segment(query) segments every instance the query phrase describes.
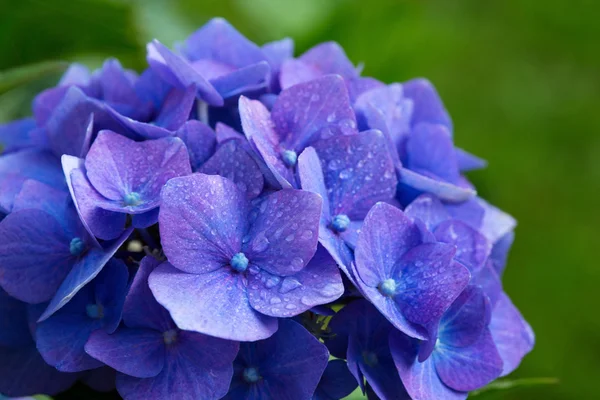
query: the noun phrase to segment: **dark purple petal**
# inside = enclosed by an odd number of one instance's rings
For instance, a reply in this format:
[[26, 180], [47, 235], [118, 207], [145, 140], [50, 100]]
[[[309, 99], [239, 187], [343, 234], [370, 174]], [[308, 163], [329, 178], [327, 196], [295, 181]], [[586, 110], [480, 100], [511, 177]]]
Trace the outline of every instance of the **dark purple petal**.
[[[398, 287], [398, 293], [394, 299], [398, 304], [406, 318], [415, 323], [426, 325], [440, 318], [443, 314], [469, 283], [471, 273], [462, 265], [452, 260], [455, 253], [454, 246], [438, 243], [434, 244], [424, 244], [416, 247], [405, 253], [400, 262], [400, 269], [393, 272], [391, 276], [399, 276]], [[393, 273], [397, 271], [398, 275]]]
[[81, 383], [82, 382], [94, 391], [106, 393], [115, 390], [115, 384], [117, 372], [113, 369], [105, 366], [92, 370], [83, 373], [83, 375], [80, 379]]
[[54, 395], [67, 389], [73, 385], [78, 378], [78, 374], [60, 372], [55, 368], [47, 364], [36, 349], [35, 344], [31, 343], [31, 345], [20, 347], [0, 347], [0, 358], [2, 361], [0, 364], [0, 392], [8, 396], [22, 396], [33, 395], [43, 393], [50, 395]]
[[456, 252], [455, 259], [467, 267], [472, 274], [476, 274], [484, 265], [491, 251], [491, 246], [485, 237], [480, 233], [461, 221], [455, 220], [449, 220], [441, 223], [434, 231], [436, 239], [440, 242], [451, 244], [456, 246]]
[[149, 281], [150, 287], [157, 301], [166, 308], [179, 328], [232, 340], [252, 341], [267, 338], [277, 330], [277, 319], [263, 315], [253, 309], [248, 300], [243, 276], [229, 268], [223, 268], [199, 275], [183, 273], [169, 265], [164, 264], [150, 275]]
[[524, 356], [532, 350], [535, 341], [535, 337], [531, 328], [511, 301], [506, 294], [502, 294], [493, 311], [489, 328], [491, 332], [492, 337], [503, 363], [502, 376], [507, 375], [516, 369]]
[[344, 398], [354, 391], [357, 386], [356, 380], [350, 372], [344, 360], [337, 359], [329, 361], [313, 397], [313, 400], [338, 400]]
[[233, 372], [232, 363], [238, 350], [239, 344], [190, 332], [179, 332], [175, 343], [167, 348], [166, 362], [162, 371], [156, 377], [143, 379], [135, 378], [120, 373], [117, 378], [117, 389], [123, 398], [129, 400], [145, 400], [150, 399], [173, 400], [193, 400], [200, 399], [215, 400], [220, 398], [226, 394]]
[[480, 287], [488, 298], [490, 302], [492, 309], [494, 308], [497, 302], [502, 295], [502, 283], [500, 278], [494, 267], [494, 263], [489, 259], [477, 275], [472, 276], [470, 284], [476, 286]]
[[135, 89], [139, 97], [148, 100], [152, 102], [156, 110], [160, 109], [166, 97], [171, 91], [173, 87], [159, 77], [151, 68], [146, 68], [141, 74], [134, 84]]
[[143, 229], [147, 228], [157, 223], [159, 214], [159, 208], [155, 208], [142, 214], [137, 214], [131, 215], [132, 225], [134, 228]]
[[454, 390], [445, 385], [438, 376], [433, 359], [431, 357], [423, 362], [417, 362], [418, 347], [416, 341], [396, 331], [390, 335], [390, 347], [393, 358], [401, 379], [408, 393], [413, 399], [428, 400], [463, 400], [467, 398], [468, 393], [462, 393]]
[[139, 378], [149, 378], [158, 375], [164, 367], [166, 359], [166, 348], [162, 333], [158, 331], [146, 329], [135, 329], [123, 328], [110, 335], [101, 330], [96, 331], [91, 334], [85, 346], [86, 353], [95, 359], [127, 375]]
[[430, 193], [445, 201], [458, 203], [466, 201], [476, 195], [476, 191], [469, 188], [465, 188], [427, 176], [421, 174], [410, 170], [406, 168], [402, 168], [400, 172], [400, 177], [399, 181], [404, 184], [420, 193]]
[[[191, 120], [187, 122], [177, 131], [176, 136], [183, 140], [188, 150], [191, 165], [193, 171], [197, 171], [203, 163], [205, 163], [214, 153], [216, 145], [216, 136], [214, 131], [207, 125], [197, 120]], [[218, 130], [219, 125], [217, 125]]]
[[[73, 264], [71, 269], [58, 288], [40, 319], [41, 322], [46, 319], [59, 310], [75, 296], [82, 288], [99, 274], [116, 252], [132, 233], [133, 228], [129, 228], [117, 239], [111, 242], [104, 244], [105, 248], [94, 248], [89, 250], [78, 260]], [[115, 267], [115, 269], [125, 269], [124, 265], [121, 267]], [[113, 264], [118, 262], [114, 259]], [[119, 259], [118, 263], [123, 264]]]
[[243, 141], [233, 139], [221, 143], [214, 155], [209, 159], [199, 168], [199, 172], [211, 175], [219, 175], [227, 178], [234, 182], [240, 191], [245, 192], [246, 198], [251, 199], [257, 197], [262, 191], [264, 184], [262, 172], [251, 154], [251, 149], [247, 147]]
[[251, 264], [278, 276], [292, 275], [302, 270], [308, 263], [315, 253], [318, 242], [318, 231], [322, 200], [321, 197], [311, 192], [291, 189], [286, 189], [269, 194], [250, 214], [250, 229], [242, 247]]
[[435, 363], [435, 368], [441, 380], [448, 386], [459, 391], [468, 391], [475, 390], [484, 386], [499, 377], [502, 373], [503, 363], [497, 350], [489, 330], [485, 329], [482, 333], [477, 341], [468, 347], [456, 347], [443, 345], [431, 355]]
[[159, 217], [162, 244], [169, 261], [178, 269], [192, 273], [210, 272], [227, 265], [232, 257], [242, 249], [242, 239], [248, 230], [247, 213], [247, 204], [244, 193], [239, 190], [233, 182], [223, 177], [200, 174], [194, 174], [189, 176], [171, 179], [165, 186], [161, 194], [162, 202]]
[[399, 209], [386, 203], [376, 203], [366, 217], [358, 241], [355, 252], [358, 275], [365, 284], [371, 287], [376, 287], [384, 280], [392, 278], [392, 274], [396, 269], [403, 255], [408, 251], [422, 242], [421, 233], [417, 226]]
[[141, 262], [138, 270], [134, 278], [126, 298], [123, 311], [123, 320], [129, 328], [147, 328], [159, 331], [166, 331], [175, 327], [169, 314], [155, 299], [148, 284], [148, 278], [150, 274], [161, 262], [151, 256], [146, 256]]
[[57, 220], [45, 212], [40, 210], [31, 209], [17, 211], [10, 214], [0, 223], [0, 285], [11, 295], [23, 301], [31, 303], [39, 303], [50, 300], [65, 277], [69, 272], [76, 261], [70, 252], [69, 243], [74, 238], [66, 236], [62, 226]]
[[324, 248], [319, 247], [315, 255], [304, 269], [294, 275], [283, 277], [272, 275], [265, 271], [260, 271], [257, 275], [249, 274], [248, 279], [248, 295], [251, 306], [266, 315], [277, 317], [288, 317], [297, 315], [317, 305], [330, 303], [339, 298], [344, 293], [344, 288], [340, 274], [335, 262]]
[[31, 337], [28, 326], [27, 309], [27, 304], [9, 296], [4, 290], [0, 289], [0, 347], [15, 347], [27, 345], [31, 343]]
[[[159, 194], [164, 184], [170, 179], [177, 176], [188, 175], [191, 171], [187, 150], [183, 142], [177, 138], [165, 138], [140, 142], [134, 142], [125, 137], [109, 131], [101, 131], [96, 139], [86, 159], [85, 164], [88, 179], [98, 192], [108, 199], [122, 203], [121, 208], [123, 212], [138, 213], [147, 211], [158, 206], [160, 201]], [[129, 197], [136, 193], [135, 203], [131, 202]], [[118, 211], [116, 206], [112, 211]]]
[[317, 142], [314, 147], [319, 156], [324, 173], [325, 184], [328, 189], [328, 197], [332, 215], [345, 214], [352, 220], [362, 220], [375, 203], [393, 198], [396, 190], [397, 181], [393, 163], [388, 151], [386, 141], [381, 131], [373, 130], [350, 136], [339, 136]]
[[29, 179], [36, 180], [58, 189], [65, 188], [65, 179], [60, 167], [60, 161], [49, 152], [30, 149], [12, 153], [0, 157], [0, 211], [7, 213], [12, 210], [14, 197], [18, 194], [21, 189], [23, 182]]
[[337, 135], [346, 135], [356, 133], [356, 121], [354, 112], [351, 106], [347, 90], [342, 77], [335, 75], [328, 75], [313, 81], [296, 85], [285, 90], [280, 94], [273, 108], [271, 116], [278, 139], [282, 146], [282, 150], [292, 150], [299, 153], [306, 147], [310, 145], [320, 138], [325, 138]]
[[432, 233], [439, 224], [451, 218], [449, 213], [439, 199], [429, 194], [423, 194], [410, 203], [405, 209], [404, 213], [411, 218], [421, 220]]
[[455, 301], [445, 314], [441, 320], [438, 335], [440, 343], [446, 346], [463, 347], [469, 346], [478, 340], [489, 321], [490, 305], [489, 301], [481, 289], [470, 285]]
[[88, 370], [99, 367], [103, 365], [100, 361], [94, 359], [84, 352], [84, 346], [92, 332], [101, 327], [101, 323], [97, 320], [93, 320], [87, 317], [84, 310], [83, 314], [62, 313], [54, 316], [48, 320], [43, 322], [38, 325], [36, 333], [37, 347], [46, 362], [62, 372], [76, 372]]
[[5, 154], [33, 146], [30, 133], [36, 126], [35, 120], [32, 118], [24, 118], [0, 125], [0, 151]]
[[221, 143], [229, 139], [237, 139], [239, 140], [244, 138], [244, 135], [224, 123], [218, 122], [215, 127], [216, 137], [217, 143]]
[[403, 84], [405, 96], [409, 98], [413, 101], [413, 115], [411, 123], [415, 125], [422, 122], [437, 123], [444, 125], [452, 132], [452, 122], [449, 115], [444, 106], [435, 88], [428, 80], [421, 78], [417, 78]]
[[265, 60], [265, 55], [258, 46], [246, 38], [225, 20], [222, 18], [214, 18], [187, 38], [184, 45], [183, 52], [189, 60], [209, 59], [239, 68], [258, 62]]
[[157, 40], [154, 40], [147, 45], [147, 60], [149, 65], [158, 76], [174, 86], [184, 90], [193, 85], [197, 90], [197, 96], [211, 105], [218, 106], [223, 106], [223, 99], [216, 89], [183, 58], [175, 54]]
[[256, 100], [250, 100], [242, 95], [239, 100], [239, 109], [241, 121], [244, 133], [251, 144], [263, 159], [270, 172], [282, 188], [289, 188], [294, 186], [295, 180], [292, 171], [282, 162], [279, 146], [279, 138], [275, 130], [273, 123], [270, 118], [270, 114], [263, 104]]
[[151, 112], [151, 104], [144, 103], [138, 96], [134, 86], [138, 76], [132, 71], [123, 69], [118, 60], [114, 59], [109, 59], [104, 62], [101, 70], [92, 77], [98, 86], [101, 93], [99, 97], [121, 113], [135, 119], [144, 119]]

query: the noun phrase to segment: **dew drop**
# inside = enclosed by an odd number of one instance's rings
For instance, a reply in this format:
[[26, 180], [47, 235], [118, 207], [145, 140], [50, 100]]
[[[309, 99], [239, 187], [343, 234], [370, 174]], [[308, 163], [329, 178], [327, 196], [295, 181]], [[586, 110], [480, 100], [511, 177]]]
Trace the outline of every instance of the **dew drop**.
[[289, 292], [302, 286], [302, 284], [296, 279], [292, 277], [286, 277], [283, 281], [279, 289], [279, 292], [283, 294], [289, 293]]

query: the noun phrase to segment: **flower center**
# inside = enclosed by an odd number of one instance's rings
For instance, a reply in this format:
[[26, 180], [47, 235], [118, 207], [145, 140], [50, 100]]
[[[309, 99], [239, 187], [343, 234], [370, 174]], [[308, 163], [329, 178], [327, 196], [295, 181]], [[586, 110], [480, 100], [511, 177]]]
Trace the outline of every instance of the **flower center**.
[[243, 379], [248, 383], [255, 383], [259, 381], [261, 377], [260, 376], [258, 371], [257, 368], [253, 367], [249, 367], [244, 369], [243, 374]]
[[163, 332], [163, 340], [166, 345], [170, 345], [176, 342], [178, 334], [177, 335], [177, 330], [174, 329]]
[[297, 154], [295, 151], [291, 150], [285, 150], [281, 152], [281, 154], [282, 160], [286, 166], [290, 168], [295, 166], [297, 162]]
[[397, 287], [396, 281], [393, 279], [386, 279], [379, 284], [378, 289], [382, 295], [389, 297], [393, 297], [396, 293]]
[[378, 357], [377, 356], [374, 352], [368, 351], [363, 351], [362, 356], [364, 361], [366, 365], [373, 367], [373, 366], [377, 365], [378, 361]]
[[126, 206], [134, 206], [138, 205], [141, 201], [141, 197], [139, 193], [135, 192], [130, 192], [124, 196], [123, 201]]
[[70, 253], [74, 256], [78, 256], [84, 252], [85, 248], [85, 243], [81, 238], [77, 237], [76, 237], [71, 240], [69, 247], [70, 247]]
[[100, 319], [104, 318], [104, 308], [102, 305], [98, 304], [88, 304], [86, 307], [86, 312], [88, 317], [94, 319]]
[[248, 267], [249, 261], [248, 259], [243, 252], [239, 252], [232, 257], [230, 261], [230, 265], [235, 271], [240, 272], [245, 272]]
[[350, 220], [348, 216], [344, 214], [339, 214], [333, 217], [331, 224], [331, 228], [335, 231], [339, 233], [346, 231], [350, 223]]

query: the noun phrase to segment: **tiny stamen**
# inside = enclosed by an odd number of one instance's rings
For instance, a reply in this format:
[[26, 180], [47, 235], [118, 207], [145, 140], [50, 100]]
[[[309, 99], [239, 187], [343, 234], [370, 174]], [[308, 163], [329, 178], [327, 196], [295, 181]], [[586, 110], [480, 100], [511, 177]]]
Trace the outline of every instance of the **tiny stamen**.
[[248, 383], [254, 383], [258, 382], [261, 378], [257, 369], [258, 368], [251, 367], [247, 367], [243, 372], [243, 376], [244, 380]]
[[285, 150], [281, 152], [281, 154], [282, 160], [286, 166], [290, 168], [295, 166], [297, 162], [297, 154], [295, 151], [291, 150]]
[[80, 238], [76, 237], [71, 240], [69, 247], [70, 248], [70, 252], [73, 256], [77, 256], [81, 255], [84, 251], [86, 246], [84, 241]]
[[397, 289], [397, 285], [395, 280], [393, 279], [386, 279], [379, 284], [378, 289], [382, 295], [389, 297], [393, 297], [396, 293]]
[[126, 194], [123, 199], [124, 204], [127, 206], [134, 206], [138, 205], [141, 201], [141, 197], [139, 193], [135, 192], [131, 192], [131, 193]]
[[243, 252], [241, 252], [236, 254], [232, 257], [230, 261], [230, 265], [235, 271], [240, 272], [245, 272], [248, 267], [249, 261], [248, 259]]
[[346, 231], [349, 226], [350, 222], [351, 222], [348, 216], [344, 214], [337, 214], [332, 220], [331, 224], [331, 228], [335, 231], [339, 233]]

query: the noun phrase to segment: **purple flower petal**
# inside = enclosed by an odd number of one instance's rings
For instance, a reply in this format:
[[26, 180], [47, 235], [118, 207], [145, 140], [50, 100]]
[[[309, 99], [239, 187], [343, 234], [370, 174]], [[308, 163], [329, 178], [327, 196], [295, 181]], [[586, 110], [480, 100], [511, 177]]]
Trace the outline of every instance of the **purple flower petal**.
[[247, 238], [242, 247], [251, 264], [278, 276], [292, 275], [302, 270], [308, 263], [315, 253], [318, 242], [318, 230], [322, 200], [318, 195], [305, 191], [288, 189], [275, 192], [267, 196], [258, 207], [250, 213], [251, 226], [248, 232]]
[[488, 165], [486, 161], [459, 148], [455, 147], [456, 158], [460, 172], [466, 172], [484, 168]]
[[245, 192], [246, 198], [251, 199], [257, 197], [262, 191], [264, 184], [262, 172], [251, 154], [251, 149], [242, 141], [233, 139], [221, 143], [214, 155], [209, 159], [199, 168], [199, 172], [210, 175], [219, 175], [227, 178], [234, 182], [240, 191]]
[[20, 396], [33, 395], [41, 393], [54, 395], [67, 389], [73, 385], [78, 378], [78, 374], [60, 372], [55, 368], [47, 364], [36, 349], [34, 342], [30, 345], [21, 347], [0, 347], [0, 359], [3, 361], [0, 364], [0, 392], [9, 396]]
[[27, 304], [20, 301], [8, 295], [4, 290], [0, 289], [0, 347], [15, 347], [27, 345], [31, 343], [31, 335], [28, 327], [27, 308]]
[[221, 143], [229, 139], [237, 139], [239, 140], [244, 138], [244, 135], [240, 133], [234, 129], [224, 123], [218, 122], [215, 127], [216, 137], [217, 143]]
[[421, 220], [432, 233], [438, 225], [451, 218], [449, 213], [439, 199], [429, 194], [423, 194], [417, 198], [406, 207], [404, 213], [411, 218]]
[[251, 305], [263, 314], [275, 317], [288, 317], [297, 315], [317, 305], [330, 303], [339, 298], [344, 293], [344, 287], [336, 263], [324, 248], [319, 247], [315, 255], [304, 269], [293, 275], [285, 277], [281, 277], [262, 271], [255, 275], [249, 274], [248, 279], [248, 296]]
[[392, 355], [401, 379], [408, 393], [413, 399], [428, 400], [463, 400], [467, 398], [468, 393], [462, 393], [454, 390], [445, 385], [438, 376], [433, 359], [431, 357], [423, 362], [417, 362], [418, 347], [416, 341], [402, 334], [401, 332], [396, 331], [391, 333], [389, 341]]
[[282, 188], [290, 188], [295, 181], [292, 171], [284, 164], [279, 151], [279, 137], [275, 130], [274, 125], [270, 118], [270, 114], [263, 104], [255, 100], [250, 100], [241, 95], [239, 102], [239, 111], [244, 133], [251, 144], [263, 159], [270, 172]]
[[375, 203], [393, 198], [396, 190], [397, 181], [393, 163], [388, 151], [386, 141], [381, 131], [373, 130], [350, 136], [339, 136], [317, 142], [314, 147], [319, 156], [324, 173], [325, 185], [329, 189], [328, 196], [324, 198], [329, 200], [332, 215], [345, 214], [352, 220], [362, 220]]
[[467, 267], [472, 274], [476, 274], [484, 265], [491, 251], [491, 246], [484, 236], [463, 222], [456, 220], [449, 220], [441, 223], [434, 232], [436, 239], [440, 242], [451, 244], [456, 246], [456, 252], [455, 259]]
[[122, 374], [117, 375], [117, 390], [124, 399], [131, 400], [162, 399], [167, 400], [193, 400], [200, 399], [215, 400], [220, 398], [226, 394], [233, 373], [232, 364], [238, 349], [238, 344], [190, 332], [178, 332], [177, 341], [167, 349], [166, 362], [162, 371], [156, 377], [143, 379], [133, 377]]
[[422, 243], [421, 232], [403, 212], [395, 207], [385, 203], [376, 203], [365, 219], [355, 252], [358, 275], [365, 284], [371, 287], [376, 287], [384, 280], [392, 277], [392, 274], [396, 269], [403, 255], [411, 249]]
[[74, 264], [75, 260], [70, 252], [69, 243], [73, 238], [66, 235], [60, 223], [53, 217], [41, 210], [29, 209], [14, 212], [8, 215], [0, 224], [0, 285], [11, 295], [23, 301], [31, 303], [37, 303], [48, 301], [54, 294], [62, 281]]
[[476, 195], [476, 191], [469, 188], [465, 188], [446, 182], [432, 178], [410, 170], [406, 168], [402, 168], [400, 172], [400, 182], [416, 190], [421, 193], [430, 193], [438, 197], [442, 200], [450, 202], [463, 202], [471, 198]]
[[225, 99], [239, 95], [243, 93], [255, 91], [263, 88], [268, 85], [270, 74], [270, 66], [265, 60], [257, 63], [243, 67], [228, 74], [210, 80], [211, 83], [221, 96]]
[[211, 105], [218, 106], [223, 106], [223, 98], [211, 84], [199, 73], [193, 67], [193, 66], [180, 56], [175, 54], [157, 40], [154, 40], [147, 45], [147, 60], [149, 65], [158, 76], [174, 86], [183, 89], [193, 86], [197, 89], [197, 96]]
[[[128, 238], [131, 234], [134, 228], [128, 228], [118, 239], [106, 244], [104, 248], [94, 248], [89, 250], [75, 263], [58, 288], [40, 319], [40, 321], [45, 320], [65, 305], [88, 283], [98, 275], [120, 247]], [[116, 262], [114, 258], [112, 263]]]
[[278, 139], [284, 150], [292, 150], [298, 153], [318, 139], [339, 135], [356, 134], [356, 120], [343, 79], [336, 75], [328, 75], [316, 80], [296, 85], [283, 91], [279, 96], [273, 108], [271, 116]]
[[451, 134], [447, 128], [443, 125], [435, 124], [422, 123], [415, 126], [407, 140], [406, 149], [406, 160], [404, 164], [406, 168], [419, 173], [426, 172], [431, 174], [449, 183], [457, 183], [459, 179], [459, 170]]
[[0, 125], [0, 149], [4, 155], [5, 154], [33, 146], [33, 145], [30, 133], [36, 126], [35, 120], [32, 118], [25, 118], [23, 119], [13, 121]]
[[262, 50], [269, 63], [271, 70], [271, 78], [270, 87], [272, 92], [277, 93], [281, 90], [279, 82], [279, 77], [282, 66], [283, 63], [293, 57], [294, 49], [294, 43], [292, 39], [288, 38], [284, 38], [284, 39], [268, 43], [262, 46]]
[[501, 375], [503, 362], [499, 355], [489, 330], [485, 329], [475, 343], [466, 347], [457, 347], [442, 345], [440, 349], [435, 351], [432, 356], [435, 362], [435, 368], [440, 378], [445, 384], [454, 389], [460, 391], [470, 391], [480, 388], [494, 380]]
[[[198, 275], [183, 273], [169, 265], [165, 264], [158, 268], [150, 275], [149, 282], [150, 287], [157, 301], [166, 308], [179, 328], [231, 340], [254, 341], [271, 336], [277, 329], [277, 319], [263, 315], [252, 308], [248, 300], [243, 276], [228, 268], [221, 268], [214, 271]], [[194, 304], [193, 308], [189, 308], [189, 304]]]
[[501, 296], [503, 295], [502, 288], [502, 283], [500, 278], [495, 269], [492, 261], [488, 260], [484, 266], [478, 274], [473, 276], [470, 285], [472, 285], [480, 287], [488, 298], [493, 309]]
[[446, 346], [463, 347], [471, 345], [479, 339], [483, 331], [487, 326], [491, 309], [489, 301], [480, 288], [470, 286], [462, 292], [445, 314], [440, 324], [438, 335], [441, 344]]
[[398, 294], [394, 299], [398, 304], [406, 318], [411, 321], [425, 326], [433, 321], [439, 319], [452, 303], [468, 285], [470, 278], [470, 274], [467, 269], [459, 263], [452, 261], [455, 251], [454, 247], [446, 244], [437, 243], [435, 244], [424, 244], [416, 247], [405, 253], [400, 262], [401, 270], [392, 272], [392, 276], [400, 275]]
[[403, 85], [405, 96], [409, 98], [413, 101], [413, 116], [411, 121], [413, 126], [422, 122], [437, 123], [447, 126], [451, 133], [452, 129], [452, 122], [449, 115], [444, 106], [435, 88], [427, 79], [420, 78], [405, 82]]
[[161, 229], [161, 239], [164, 250], [170, 262], [178, 269], [192, 273], [202, 273], [214, 271], [228, 264], [230, 259], [242, 249], [242, 239], [248, 230], [247, 213], [248, 206], [244, 195], [233, 182], [223, 177], [200, 174], [194, 174], [189, 176], [171, 179], [165, 186], [161, 194], [162, 202], [159, 217]]
[[80, 381], [90, 388], [95, 391], [104, 393], [111, 392], [115, 389], [115, 384], [117, 372], [113, 369], [105, 366], [92, 370], [83, 373]]
[[123, 311], [123, 322], [130, 328], [148, 328], [160, 331], [166, 331], [175, 327], [168, 312], [156, 301], [150, 289], [148, 282], [148, 278], [151, 272], [160, 265], [160, 261], [151, 256], [147, 256], [142, 259], [138, 270], [134, 278], [126, 298]]
[[104, 331], [100, 330], [93, 332], [85, 345], [85, 352], [95, 359], [127, 375], [139, 378], [149, 378], [158, 375], [163, 369], [166, 359], [166, 349], [162, 333], [158, 331], [146, 329], [133, 329], [123, 328], [110, 335]]
[[[134, 142], [122, 136], [109, 131], [101, 131], [96, 139], [85, 161], [87, 177], [96, 190], [106, 198], [118, 202], [124, 202], [121, 206], [116, 206], [110, 211], [121, 211], [131, 213], [139, 213], [148, 211], [158, 206], [160, 202], [159, 194], [164, 184], [173, 177], [191, 174], [191, 169], [186, 148], [182, 141], [177, 138], [165, 138], [140, 142]], [[134, 193], [136, 194], [135, 203], [129, 200]]]
[[502, 294], [493, 311], [489, 328], [491, 332], [492, 337], [503, 363], [502, 376], [507, 375], [516, 369], [525, 355], [531, 351], [534, 345], [535, 339], [534, 333], [529, 325], [524, 319], [518, 310], [512, 303], [506, 294]]
[[335, 359], [328, 362], [327, 366], [325, 370], [313, 397], [313, 400], [336, 400], [344, 398], [354, 391], [357, 386], [356, 380], [350, 372], [344, 360]]
[[493, 262], [494, 267], [499, 275], [502, 275], [506, 266], [508, 255], [514, 241], [515, 236], [513, 231], [506, 234], [499, 239], [494, 244], [492, 248], [490, 257]]
[[[185, 143], [189, 153], [190, 162], [193, 171], [197, 171], [214, 153], [216, 145], [216, 136], [214, 131], [207, 125], [197, 120], [191, 120], [187, 122], [177, 131], [176, 136], [180, 138]], [[218, 130], [219, 125], [217, 125]]]
[[30, 149], [3, 155], [0, 159], [0, 211], [7, 213], [12, 210], [14, 197], [18, 194], [21, 189], [23, 183], [28, 179], [36, 180], [58, 189], [65, 188], [65, 179], [60, 168], [60, 162], [49, 152]]

